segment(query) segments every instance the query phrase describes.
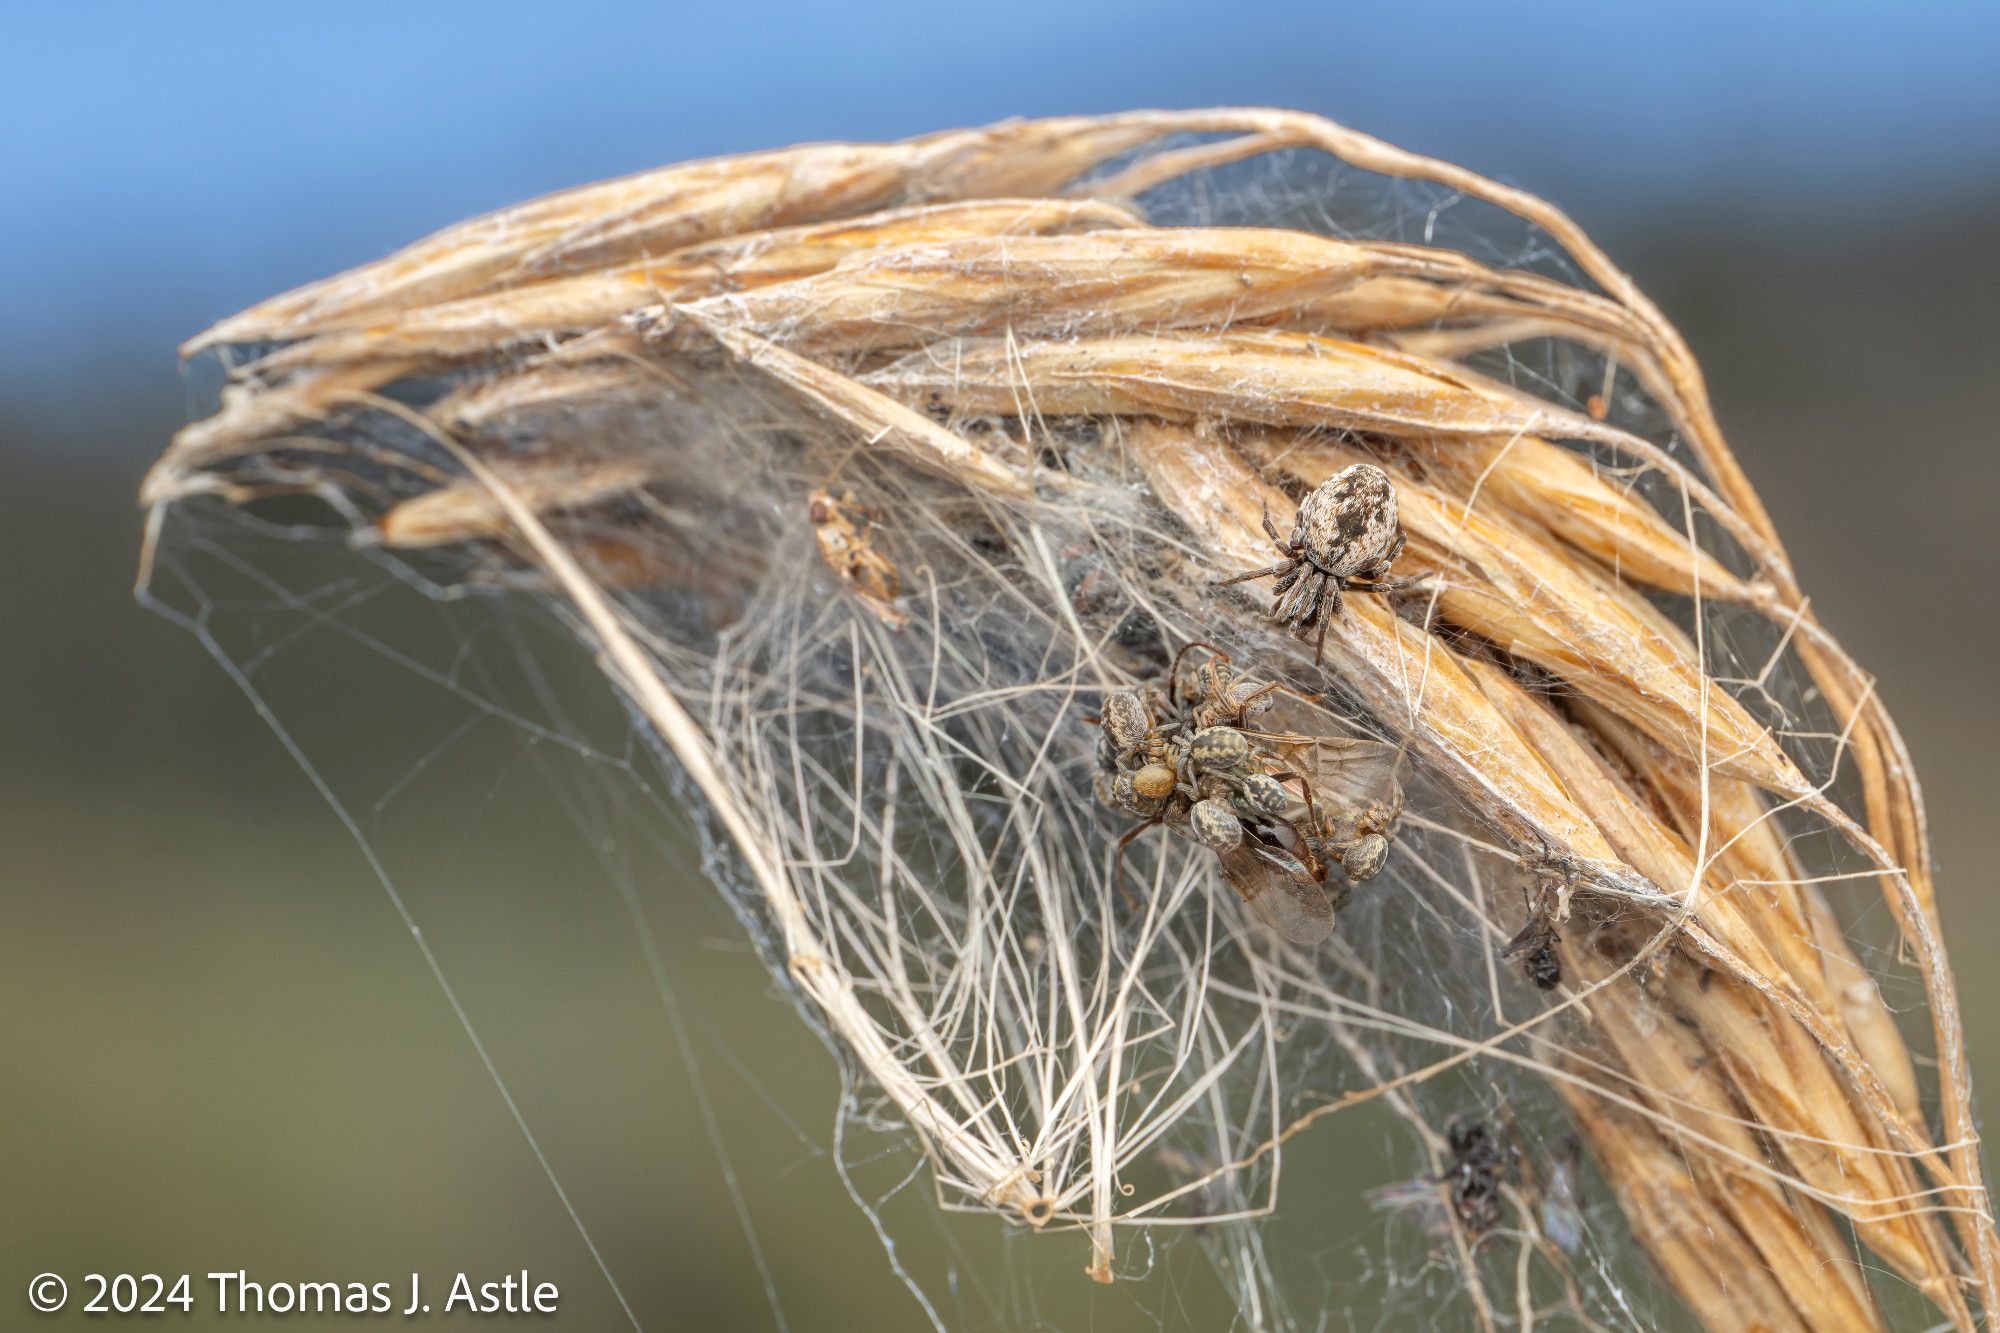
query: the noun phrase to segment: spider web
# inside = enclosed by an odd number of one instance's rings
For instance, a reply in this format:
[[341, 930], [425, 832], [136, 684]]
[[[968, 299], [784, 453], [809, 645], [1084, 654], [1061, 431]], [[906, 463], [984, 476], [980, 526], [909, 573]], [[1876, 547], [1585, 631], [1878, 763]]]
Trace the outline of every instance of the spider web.
[[[882, 459], [744, 372], [657, 401], [574, 404], [519, 429], [546, 438], [651, 440], [654, 482], [609, 507], [547, 521], [573, 551], [604, 550], [643, 526], [652, 578], [614, 594], [621, 629], [708, 747], [705, 773], [662, 737], [658, 717], [598, 673], [612, 646], [546, 567], [498, 544], [394, 553], [355, 538], [456, 460], [387, 410], [352, 420], [338, 471], [315, 474], [315, 497], [237, 507], [188, 502], [163, 515], [146, 595], [200, 635], [285, 726], [390, 886], [452, 873], [433, 853], [459, 831], [397, 816], [417, 788], [467, 791], [471, 826], [492, 789], [469, 776], [524, 764], [625, 907], [692, 1075], [722, 1059], [756, 1081], [757, 1053], [689, 1037], [659, 938], [664, 885], [697, 864], [769, 978], [841, 1071], [834, 1106], [777, 1105], [813, 1169], [827, 1168], [867, 1219], [918, 1317], [939, 1328], [1099, 1325], [1107, 1312], [1062, 1291], [1086, 1267], [1115, 1286], [1136, 1325], [1190, 1328], [1221, 1300], [1241, 1327], [1671, 1327], [1686, 1316], [1643, 1259], [1564, 1102], [1579, 1081], [1621, 1099], [1620, 1114], [1655, 1116], [1566, 1005], [1551, 1005], [1500, 952], [1535, 888], [1520, 848], [1419, 765], [1388, 869], [1356, 890], [1328, 944], [1305, 951], [1276, 940], [1217, 879], [1207, 853], [1157, 832], [1134, 842], [1116, 879], [1111, 850], [1130, 822], [1091, 797], [1095, 732], [1084, 719], [1110, 687], [1154, 677], [1182, 643], [1216, 643], [1244, 671], [1316, 698], [1293, 712], [1318, 733], [1402, 740], [1381, 698], [1311, 670], [1311, 652], [1195, 579], [1204, 553], [1148, 488], [1108, 424], [1019, 412], [951, 420], [952, 429], [1066, 459], [1091, 500], [995, 504]], [[1419, 182], [1390, 182], [1299, 149], [1177, 178], [1137, 200], [1156, 225], [1287, 226], [1335, 236], [1436, 246], [1591, 289], [1557, 246], [1501, 210]], [[1788, 628], [1749, 606], [1656, 595], [1655, 609], [1699, 642], [1710, 678], [1774, 733], [1800, 772], [1853, 809], [1846, 730], [1812, 687]], [[1771, 817], [1804, 882], [1898, 1013], [1925, 1002], [1860, 858], [1820, 821], [1792, 809]], [[1665, 415], [1633, 373], [1572, 342], [1536, 336], [1469, 353], [1466, 363], [1506, 386], [1600, 417], [1682, 456]], [[342, 772], [318, 762], [311, 734], [348, 721], [301, 716], [330, 643], [409, 679], [402, 743]], [[802, 514], [828, 488], [869, 519], [900, 574], [907, 624], [893, 627], [841, 589]], [[1666, 476], [1606, 447], [1578, 446], [1593, 468], [1742, 574], [1746, 555]], [[1491, 1223], [1475, 1228], [1453, 1204], [1452, 1126], [1477, 1123], [1502, 1147]], [[778, 1322], [811, 1323], [791, 1308], [723, 1126], [708, 1123]], [[536, 1117], [518, 1109], [498, 1068], [493, 1077], [540, 1157]], [[1871, 1273], [1893, 1317], [1920, 1305]], [[1618, 929], [1616, 901], [1593, 908], [1597, 929]], [[586, 1239], [592, 1228], [543, 1159]], [[422, 404], [452, 385], [399, 389]]]

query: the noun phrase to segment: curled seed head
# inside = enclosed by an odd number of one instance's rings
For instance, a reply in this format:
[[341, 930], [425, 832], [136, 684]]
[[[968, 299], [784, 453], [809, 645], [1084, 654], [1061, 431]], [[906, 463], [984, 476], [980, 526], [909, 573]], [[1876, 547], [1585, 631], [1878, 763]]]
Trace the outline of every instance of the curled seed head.
[[1356, 882], [1368, 880], [1377, 874], [1386, 863], [1389, 847], [1388, 840], [1379, 834], [1369, 834], [1347, 849], [1341, 859], [1343, 869], [1349, 878]]
[[1328, 478], [1301, 502], [1292, 539], [1311, 563], [1329, 575], [1344, 577], [1378, 569], [1393, 547], [1399, 526], [1396, 495], [1387, 473], [1371, 464], [1357, 462]]
[[1190, 812], [1190, 826], [1197, 839], [1205, 845], [1218, 851], [1226, 851], [1241, 845], [1243, 833], [1239, 817], [1226, 803], [1215, 800], [1205, 800], [1195, 803]]
[[1241, 732], [1225, 727], [1208, 727], [1196, 732], [1190, 744], [1189, 757], [1197, 763], [1210, 768], [1230, 768], [1242, 763], [1248, 756], [1248, 742]]
[[1242, 780], [1235, 794], [1235, 804], [1243, 813], [1252, 817], [1277, 818], [1290, 806], [1290, 795], [1277, 779], [1268, 774], [1254, 773]]

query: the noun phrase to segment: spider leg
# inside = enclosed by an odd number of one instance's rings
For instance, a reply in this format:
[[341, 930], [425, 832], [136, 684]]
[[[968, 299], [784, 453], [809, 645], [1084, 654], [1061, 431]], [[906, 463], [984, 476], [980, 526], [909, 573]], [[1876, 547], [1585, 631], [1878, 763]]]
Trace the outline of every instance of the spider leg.
[[1235, 715], [1239, 723], [1243, 722], [1250, 706], [1278, 690], [1281, 684], [1273, 679], [1238, 701]]
[[1341, 591], [1344, 586], [1343, 580], [1329, 576], [1326, 581], [1327, 597], [1321, 610], [1316, 641], [1315, 666], [1319, 666], [1323, 660], [1324, 643], [1329, 625], [1341, 610]]
[[1305, 774], [1288, 768], [1273, 771], [1271, 775], [1283, 779], [1288, 778], [1295, 779], [1300, 783], [1308, 810], [1310, 825], [1316, 835], [1321, 829], [1320, 818], [1317, 809], [1312, 784]]
[[1404, 531], [1399, 527], [1394, 544], [1381, 558], [1365, 570], [1359, 572], [1357, 577], [1366, 581], [1369, 586], [1359, 590], [1374, 591], [1389, 591], [1413, 585], [1430, 576], [1422, 575], [1401, 580], [1391, 580], [1386, 577], [1394, 563], [1405, 549], [1407, 539]]
[[1252, 570], [1213, 582], [1211, 586], [1224, 587], [1271, 575], [1281, 575], [1292, 566], [1290, 561]]
[[1273, 621], [1282, 624], [1286, 620], [1287, 614], [1286, 608], [1296, 595], [1295, 582], [1289, 574], [1274, 585], [1272, 601], [1268, 615]]
[[1383, 594], [1401, 591], [1420, 586], [1428, 586], [1436, 576], [1432, 572], [1401, 579], [1387, 579], [1365, 574], [1354, 580], [1350, 580], [1346, 585], [1349, 591]]
[[1199, 648], [1206, 650], [1215, 659], [1223, 663], [1229, 663], [1233, 660], [1227, 652], [1212, 642], [1200, 640], [1190, 640], [1177, 654], [1174, 668], [1178, 669], [1181, 657], [1190, 649]]
[[1323, 573], [1301, 585], [1302, 593], [1297, 602], [1291, 624], [1295, 630], [1304, 630], [1313, 625], [1320, 615], [1329, 584], [1327, 577]]
[[1175, 655], [1169, 673], [1170, 686], [1180, 680], [1180, 669], [1185, 656], [1191, 649], [1200, 648], [1209, 652], [1213, 658], [1227, 664], [1232, 660], [1228, 654], [1213, 643], [1200, 640], [1189, 640]]
[[1297, 562], [1292, 565], [1289, 571], [1276, 580], [1273, 586], [1273, 591], [1275, 595], [1281, 596], [1291, 588], [1307, 570], [1311, 568], [1307, 563]]
[[1274, 596], [1269, 617], [1278, 624], [1288, 624], [1292, 614], [1292, 609], [1300, 598], [1304, 596], [1306, 588], [1295, 581], [1290, 585], [1285, 587]]
[[1299, 584], [1274, 598], [1270, 614], [1271, 619], [1276, 623], [1282, 625], [1290, 625], [1295, 614], [1297, 604], [1307, 595], [1308, 588], [1303, 584]]
[[1282, 549], [1285, 545], [1277, 529], [1272, 521], [1267, 502], [1261, 502], [1262, 511], [1261, 520], [1263, 529], [1274, 543]]

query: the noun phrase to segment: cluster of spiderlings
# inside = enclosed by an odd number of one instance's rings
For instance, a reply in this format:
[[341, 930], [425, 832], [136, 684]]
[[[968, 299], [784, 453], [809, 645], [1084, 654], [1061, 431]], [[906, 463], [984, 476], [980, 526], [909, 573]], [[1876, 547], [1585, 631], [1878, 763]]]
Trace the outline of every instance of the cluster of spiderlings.
[[1100, 713], [1099, 790], [1108, 802], [1138, 818], [1166, 822], [1219, 852], [1241, 845], [1248, 823], [1280, 823], [1296, 801], [1271, 770], [1281, 767], [1273, 757], [1254, 744], [1246, 727], [1269, 706], [1273, 686], [1235, 680], [1225, 656], [1214, 653], [1203, 666], [1183, 677], [1177, 670], [1161, 685], [1112, 692]]
[[1259, 765], [1270, 761], [1254, 748], [1242, 729], [1226, 725], [1200, 725], [1189, 715], [1157, 721], [1142, 692], [1122, 689], [1109, 695], [1100, 716], [1099, 784], [1106, 801], [1139, 818], [1166, 822], [1219, 852], [1243, 842], [1245, 822], [1276, 822], [1292, 806], [1293, 798], [1279, 780]]
[[[1352, 883], [1370, 879], [1382, 869], [1403, 807], [1394, 751], [1376, 742], [1265, 734], [1255, 724], [1272, 707], [1276, 682], [1257, 683], [1237, 676], [1227, 655], [1205, 645], [1207, 659], [1183, 672], [1180, 657], [1164, 681], [1110, 694], [1099, 716], [1098, 793], [1105, 802], [1148, 822], [1161, 822], [1219, 852], [1241, 845], [1247, 827], [1282, 832], [1281, 839], [1321, 880], [1336, 863]], [[1300, 795], [1285, 788], [1285, 779], [1299, 781]], [[1321, 800], [1313, 800], [1314, 786], [1324, 787]]]
[[1119, 854], [1136, 835], [1158, 823], [1216, 853], [1222, 876], [1273, 931], [1296, 944], [1316, 944], [1333, 930], [1335, 903], [1324, 886], [1329, 867], [1315, 836], [1310, 804], [1301, 804], [1280, 778], [1307, 781], [1253, 741], [1264, 735], [1247, 729], [1252, 718], [1268, 709], [1273, 686], [1238, 684], [1227, 669], [1228, 657], [1211, 649], [1210, 661], [1190, 678], [1180, 676], [1178, 658], [1164, 686], [1114, 691], [1100, 714], [1098, 792], [1104, 800], [1145, 821], [1120, 839]]

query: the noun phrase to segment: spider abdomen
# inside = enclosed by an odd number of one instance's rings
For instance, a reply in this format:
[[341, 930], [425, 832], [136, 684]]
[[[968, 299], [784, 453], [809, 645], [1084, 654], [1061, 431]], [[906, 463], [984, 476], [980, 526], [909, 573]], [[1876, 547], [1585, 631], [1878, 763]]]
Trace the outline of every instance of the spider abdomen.
[[1291, 803], [1290, 795], [1276, 778], [1264, 773], [1253, 773], [1242, 779], [1234, 795], [1235, 804], [1241, 812], [1254, 818], [1275, 819], [1283, 815]]
[[1115, 753], [1121, 758], [1136, 753], [1144, 743], [1153, 727], [1147, 709], [1137, 693], [1129, 689], [1111, 692], [1105, 700], [1101, 715], [1102, 734], [1109, 737]]
[[1344, 578], [1371, 572], [1387, 563], [1399, 533], [1396, 493], [1385, 471], [1369, 463], [1355, 463], [1328, 478], [1304, 499], [1298, 510], [1292, 542], [1301, 557], [1329, 576]]
[[1190, 811], [1189, 824], [1197, 840], [1210, 848], [1220, 851], [1228, 850], [1240, 845], [1243, 837], [1242, 825], [1236, 813], [1221, 800], [1205, 799], [1194, 804]]
[[1220, 769], [1234, 768], [1244, 762], [1248, 755], [1248, 741], [1241, 732], [1231, 728], [1216, 726], [1197, 731], [1191, 741], [1188, 752], [1190, 759], [1203, 768]]

